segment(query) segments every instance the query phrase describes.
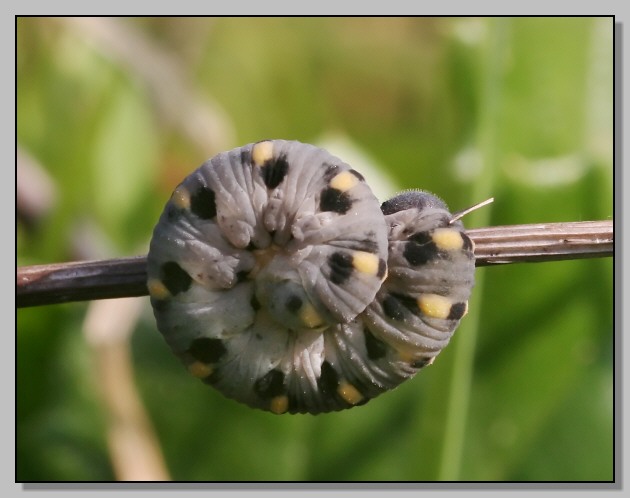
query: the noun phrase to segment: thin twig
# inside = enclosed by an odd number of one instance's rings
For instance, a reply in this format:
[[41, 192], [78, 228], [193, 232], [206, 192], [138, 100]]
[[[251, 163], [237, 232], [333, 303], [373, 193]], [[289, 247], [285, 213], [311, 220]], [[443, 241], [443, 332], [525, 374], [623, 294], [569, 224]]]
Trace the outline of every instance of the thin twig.
[[17, 284], [16, 289], [17, 307], [35, 306], [75, 301], [124, 297], [143, 296], [148, 294], [146, 286], [146, 256], [136, 256], [137, 257], [106, 260], [63, 263], [21, 267], [17, 268]]
[[[476, 265], [481, 266], [525, 262], [537, 262], [604, 257], [612, 257], [614, 243], [613, 222], [609, 220], [559, 223], [500, 226], [467, 230], [468, 234], [475, 244]], [[76, 301], [147, 295], [146, 280], [146, 255], [127, 258], [107, 260], [64, 263], [21, 267], [17, 268], [16, 302], [18, 308]]]

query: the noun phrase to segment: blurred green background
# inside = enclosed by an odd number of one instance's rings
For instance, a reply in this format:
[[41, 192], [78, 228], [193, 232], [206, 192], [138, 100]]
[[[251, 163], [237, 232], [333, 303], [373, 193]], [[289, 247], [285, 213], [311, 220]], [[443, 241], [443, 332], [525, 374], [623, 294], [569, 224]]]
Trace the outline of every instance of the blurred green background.
[[[361, 171], [380, 168], [371, 178], [376, 192], [418, 187], [437, 193], [456, 211], [493, 195], [496, 202], [466, 217], [466, 226], [613, 219], [613, 18], [21, 18], [17, 19], [18, 265], [144, 254], [161, 209], [178, 182], [214, 153], [266, 138], [293, 139], [323, 145]], [[147, 298], [139, 298], [141, 309], [128, 342], [136, 390], [158, 441], [152, 456], [163, 457], [170, 479], [189, 481], [294, 480], [606, 481], [613, 479], [613, 265], [611, 258], [480, 268], [468, 316], [435, 364], [395, 390], [353, 410], [323, 415], [271, 415], [231, 402], [187, 374], [157, 332]], [[116, 421], [103, 394], [102, 352], [89, 340], [85, 319], [90, 303], [72, 303], [17, 310], [17, 481], [103, 481], [121, 479], [108, 432]]]

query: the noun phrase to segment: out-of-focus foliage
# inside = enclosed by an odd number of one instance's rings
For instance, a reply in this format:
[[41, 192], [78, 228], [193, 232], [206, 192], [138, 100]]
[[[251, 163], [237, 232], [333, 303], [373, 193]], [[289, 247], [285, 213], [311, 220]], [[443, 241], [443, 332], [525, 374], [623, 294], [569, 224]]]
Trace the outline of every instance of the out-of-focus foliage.
[[[158, 216], [175, 184], [213, 153], [265, 138], [284, 138], [319, 144], [326, 137], [341, 137], [385, 169], [401, 188], [421, 187], [439, 194], [455, 211], [494, 195], [495, 203], [464, 220], [469, 226], [612, 219], [613, 18], [169, 18], [101, 19], [87, 30], [75, 19], [22, 18], [17, 21], [17, 132], [19, 147], [44, 168], [54, 185], [57, 200], [33, 223], [18, 223], [18, 265], [143, 254]], [[469, 315], [436, 363], [402, 386], [358, 408], [320, 416], [275, 416], [235, 404], [188, 375], [168, 350], [154, 325], [148, 302], [131, 340], [135, 380], [174, 480], [442, 480], [605, 481], [613, 478], [613, 265], [606, 259], [481, 268]], [[86, 302], [18, 310], [17, 339], [17, 481], [114, 480], [105, 434], [106, 424], [93, 357], [82, 332]], [[154, 52], [174, 64], [160, 73]], [[99, 36], [119, 30], [129, 38]], [[209, 124], [218, 123], [221, 137]]]

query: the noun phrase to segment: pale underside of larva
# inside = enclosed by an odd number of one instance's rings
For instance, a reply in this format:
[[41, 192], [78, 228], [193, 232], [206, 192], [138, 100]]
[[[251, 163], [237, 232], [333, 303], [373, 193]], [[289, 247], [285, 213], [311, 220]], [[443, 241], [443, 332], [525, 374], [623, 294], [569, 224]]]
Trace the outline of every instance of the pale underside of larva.
[[190, 373], [237, 401], [276, 413], [319, 413], [339, 410], [362, 404], [403, 382], [432, 361], [447, 344], [465, 312], [474, 280], [473, 246], [460, 221], [454, 221], [443, 201], [423, 191], [408, 191], [380, 205], [360, 173], [322, 149], [295, 141], [272, 140], [247, 145], [215, 156], [189, 175], [174, 191], [154, 231], [148, 258], [148, 287], [158, 327], [174, 353], [183, 361]]

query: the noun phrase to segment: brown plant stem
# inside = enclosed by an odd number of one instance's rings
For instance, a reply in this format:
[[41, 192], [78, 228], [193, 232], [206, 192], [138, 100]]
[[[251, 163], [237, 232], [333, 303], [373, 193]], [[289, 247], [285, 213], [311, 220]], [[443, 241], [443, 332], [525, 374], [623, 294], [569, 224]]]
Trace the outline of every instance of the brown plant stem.
[[[475, 244], [476, 265], [481, 266], [525, 262], [540, 262], [614, 256], [614, 236], [612, 220], [592, 221], [501, 226], [472, 229], [466, 231]], [[17, 267], [16, 302], [18, 308], [77, 301], [148, 295], [146, 280], [146, 255], [125, 258], [95, 261], [86, 261]]]

